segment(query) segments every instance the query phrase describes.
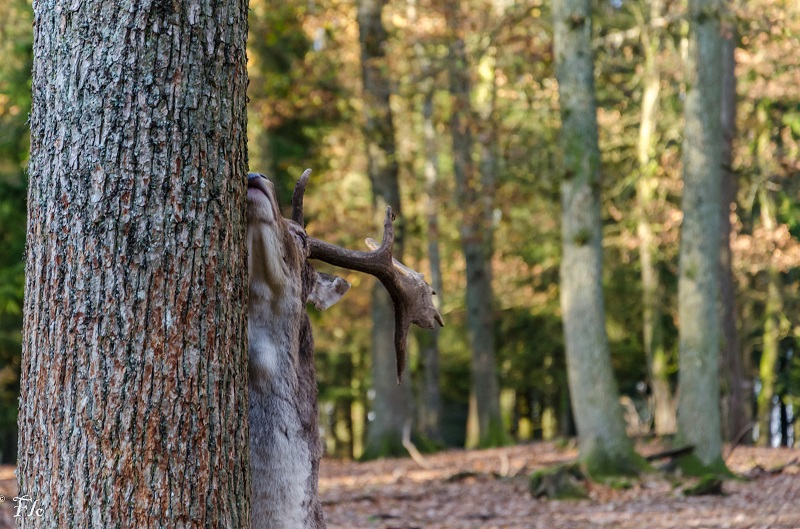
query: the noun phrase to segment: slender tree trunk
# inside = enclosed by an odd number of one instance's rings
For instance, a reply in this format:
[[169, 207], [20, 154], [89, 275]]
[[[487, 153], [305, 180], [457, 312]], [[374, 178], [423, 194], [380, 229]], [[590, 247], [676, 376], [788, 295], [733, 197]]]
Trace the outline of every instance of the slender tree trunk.
[[[439, 167], [437, 138], [433, 118], [433, 85], [432, 82], [425, 92], [423, 104], [423, 134], [425, 146], [425, 160], [424, 171], [427, 200], [425, 208], [428, 232], [428, 250], [431, 273], [432, 287], [437, 294], [435, 301], [440, 312], [443, 301], [443, 288], [439, 242], [439, 224], [438, 217], [439, 203], [438, 180]], [[423, 435], [439, 444], [443, 442], [441, 427], [442, 418], [439, 367], [439, 327], [432, 330], [421, 329], [417, 331], [420, 338], [420, 358], [423, 369], [423, 387], [420, 407], [420, 430]]]
[[452, 103], [450, 124], [453, 141], [453, 158], [456, 183], [456, 199], [462, 214], [460, 234], [465, 257], [467, 282], [466, 290], [467, 324], [472, 357], [472, 390], [475, 395], [479, 427], [479, 445], [484, 446], [496, 446], [507, 442], [500, 411], [499, 386], [496, 362], [493, 317], [493, 297], [491, 279], [491, 234], [485, 213], [486, 209], [482, 187], [472, 155], [474, 145], [472, 130], [472, 107], [470, 99], [470, 74], [463, 36], [463, 24], [460, 2], [448, 0], [444, 8], [451, 39], [449, 63], [450, 88]]
[[[438, 216], [440, 192], [439, 187], [439, 162], [438, 153], [439, 147], [433, 115], [436, 83], [435, 75], [431, 74], [431, 59], [421, 42], [416, 41], [413, 45], [417, 65], [422, 75], [426, 76], [420, 90], [423, 94], [422, 119], [422, 131], [424, 146], [424, 171], [426, 200], [425, 207], [428, 241], [428, 251], [431, 273], [431, 286], [438, 295], [433, 299], [437, 309], [441, 312], [443, 291], [439, 242], [439, 223]], [[417, 406], [418, 430], [421, 435], [440, 445], [444, 444], [441, 428], [442, 414], [439, 361], [439, 341], [440, 331], [438, 327], [431, 330], [421, 329], [415, 330], [419, 348], [419, 355], [422, 374], [421, 389], [418, 393]], [[406, 0], [406, 14], [410, 25], [415, 25], [418, 21], [418, 11], [417, 0]]]
[[579, 437], [580, 461], [590, 475], [599, 475], [638, 471], [639, 462], [626, 435], [615, 381], [613, 376], [605, 322], [602, 286], [602, 240], [600, 205], [600, 157], [598, 143], [591, 41], [591, 14], [589, 0], [555, 0], [553, 4], [555, 57], [562, 121], [560, 138], [564, 174], [561, 185], [562, 205], [562, 221], [561, 306], [563, 315], [570, 394]]
[[115, 527], [119, 528], [250, 527], [250, 479], [247, 413], [247, 269], [244, 250], [246, 149], [246, 2], [197, 4], [86, 0], [70, 4], [35, 1], [33, 95], [24, 338], [19, 427], [19, 491], [41, 507], [41, 516], [20, 517], [20, 527]]
[[778, 397], [779, 410], [780, 438], [780, 446], [789, 447], [790, 445], [789, 429], [791, 426], [788, 414], [787, 404], [785, 399], [786, 395], [785, 393], [781, 393]]
[[[479, 76], [477, 104], [480, 121], [482, 125], [479, 129], [481, 193], [483, 205], [483, 213], [486, 232], [487, 258], [491, 263], [491, 258], [494, 253], [494, 201], [496, 184], [500, 165], [498, 153], [498, 130], [496, 107], [497, 100], [496, 57], [497, 49], [491, 45], [482, 58], [478, 66], [479, 71], [484, 72]], [[503, 15], [502, 8], [495, 1], [496, 15], [499, 19]], [[488, 267], [489, 278], [491, 282], [491, 267]]]
[[719, 361], [721, 330], [718, 306], [719, 294], [720, 193], [721, 187], [722, 138], [721, 123], [721, 38], [720, 33], [721, 3], [717, 0], [697, 0], [689, 4], [690, 31], [686, 71], [688, 82], [685, 110], [685, 129], [683, 147], [683, 194], [682, 198], [683, 220], [681, 237], [679, 283], [679, 311], [680, 393], [678, 409], [678, 434], [681, 441], [695, 446], [694, 455], [705, 466], [724, 466], [721, 456], [721, 427], [719, 407]]
[[639, 240], [643, 297], [643, 342], [648, 364], [654, 411], [655, 433], [659, 435], [675, 433], [676, 423], [675, 408], [670, 387], [666, 351], [664, 345], [661, 321], [663, 300], [657, 263], [658, 246], [652, 225], [658, 205], [655, 195], [658, 183], [656, 173], [658, 162], [654, 157], [655, 135], [659, 90], [661, 80], [657, 64], [660, 40], [651, 21], [661, 16], [663, 7], [661, 1], [653, 1], [651, 5], [650, 20], [642, 23], [642, 42], [645, 58], [642, 79], [644, 90], [642, 101], [642, 115], [637, 149], [640, 174], [637, 183], [637, 199], [639, 210], [637, 229]]
[[[353, 445], [353, 458], [359, 458], [363, 455], [366, 437], [365, 433], [367, 421], [367, 412], [368, 408], [367, 401], [367, 390], [362, 385], [361, 380], [355, 379], [351, 379], [351, 391], [355, 397], [351, 406], [351, 421]], [[355, 355], [354, 372], [363, 372], [361, 366], [364, 361], [365, 352], [361, 352]]]
[[[358, 15], [363, 82], [364, 134], [367, 146], [368, 171], [377, 207], [381, 212], [387, 203], [392, 207], [398, 218], [395, 228], [394, 257], [402, 260], [405, 225], [402, 217], [392, 113], [390, 106], [390, 85], [384, 51], [386, 33], [381, 18], [385, 0], [359, 0]], [[372, 368], [375, 396], [373, 403], [374, 419], [369, 425], [364, 457], [369, 458], [406, 454], [402, 444], [402, 429], [410, 413], [411, 392], [409, 384], [397, 385], [394, 361], [394, 314], [390, 298], [383, 286], [376, 282], [373, 289], [372, 304], [373, 321], [372, 340]]]
[[[475, 90], [475, 112], [470, 112], [470, 116], [478, 116], [480, 125], [476, 126], [480, 161], [478, 168], [480, 175], [480, 193], [482, 203], [484, 251], [487, 261], [485, 281], [491, 286], [493, 278], [491, 260], [494, 253], [494, 238], [493, 219], [495, 190], [498, 168], [496, 119], [495, 112], [496, 95], [495, 66], [494, 48], [490, 47], [480, 60], [477, 68], [481, 73]], [[480, 382], [474, 378], [468, 422], [466, 447], [487, 446], [495, 446], [509, 441], [504, 427], [501, 438], [499, 432], [490, 432], [493, 438], [488, 441], [484, 439], [487, 424], [485, 418], [482, 421], [478, 395], [475, 389]], [[500, 396], [500, 412], [502, 417], [503, 408], [502, 392]]]
[[727, 382], [726, 417], [726, 438], [730, 441], [734, 441], [744, 432], [749, 422], [746, 404], [749, 393], [748, 383], [745, 377], [737, 323], [736, 292], [733, 271], [733, 259], [731, 247], [732, 226], [731, 214], [736, 202], [738, 183], [737, 174], [732, 170], [733, 152], [733, 143], [736, 133], [736, 87], [734, 50], [736, 46], [735, 28], [728, 27], [722, 45], [722, 103], [721, 120], [723, 137], [722, 152], [722, 173], [720, 231], [720, 283], [722, 334], [722, 370]]
[[[759, 375], [761, 387], [757, 400], [758, 438], [756, 443], [760, 446], [770, 446], [772, 436], [771, 432], [773, 401], [775, 395], [780, 337], [780, 319], [783, 308], [780, 272], [771, 262], [766, 270], [767, 288], [761, 360], [759, 366]], [[768, 233], [773, 233], [776, 227], [774, 215], [774, 207], [765, 189], [761, 187], [759, 191], [762, 225]]]

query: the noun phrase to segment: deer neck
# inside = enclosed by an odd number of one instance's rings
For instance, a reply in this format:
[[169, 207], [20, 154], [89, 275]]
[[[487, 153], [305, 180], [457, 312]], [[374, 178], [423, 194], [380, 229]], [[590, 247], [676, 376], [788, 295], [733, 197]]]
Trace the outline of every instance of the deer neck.
[[250, 378], [249, 383], [249, 417], [252, 483], [252, 528], [257, 529], [319, 529], [324, 527], [321, 508], [317, 495], [318, 472], [321, 447], [317, 424], [317, 394], [310, 324], [303, 301], [301, 279], [298, 274], [297, 280], [272, 284], [251, 280], [249, 319]]

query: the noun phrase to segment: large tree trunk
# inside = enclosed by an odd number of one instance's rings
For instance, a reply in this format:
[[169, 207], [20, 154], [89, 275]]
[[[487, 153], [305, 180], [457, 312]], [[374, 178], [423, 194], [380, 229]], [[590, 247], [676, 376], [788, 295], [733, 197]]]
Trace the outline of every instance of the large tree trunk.
[[722, 331], [722, 370], [727, 382], [726, 417], [726, 438], [732, 442], [738, 442], [748, 426], [748, 417], [746, 404], [749, 394], [749, 385], [745, 377], [737, 323], [736, 292], [733, 271], [733, 259], [731, 247], [731, 238], [733, 227], [731, 221], [731, 214], [736, 202], [738, 186], [737, 174], [732, 170], [733, 156], [733, 143], [736, 133], [736, 87], [734, 51], [736, 47], [735, 28], [729, 27], [725, 30], [731, 34], [726, 35], [722, 43], [722, 71], [721, 122], [723, 138], [722, 151], [722, 169], [720, 223], [720, 284]]
[[682, 200], [683, 218], [681, 238], [679, 276], [679, 310], [680, 394], [678, 408], [678, 434], [681, 441], [695, 446], [694, 454], [703, 465], [724, 466], [721, 457], [721, 428], [719, 408], [719, 382], [720, 320], [718, 308], [719, 290], [720, 191], [721, 187], [721, 68], [720, 3], [716, 0], [697, 0], [690, 4], [690, 33], [686, 70], [688, 87], [685, 108], [685, 129], [683, 145], [683, 193]]
[[453, 142], [453, 159], [456, 184], [456, 199], [462, 215], [460, 233], [466, 265], [466, 289], [467, 325], [472, 357], [472, 391], [474, 392], [478, 418], [480, 446], [496, 446], [508, 442], [501, 418], [494, 335], [491, 260], [491, 230], [486, 214], [485, 196], [490, 190], [484, 188], [479, 181], [476, 167], [472, 157], [473, 145], [472, 125], [473, 113], [470, 97], [470, 73], [463, 35], [465, 26], [459, 2], [450, 0], [443, 6], [451, 39], [449, 62], [450, 89], [452, 101], [450, 125]]
[[[384, 50], [386, 35], [381, 18], [385, 0], [359, 0], [358, 17], [363, 81], [364, 135], [367, 146], [368, 171], [377, 207], [380, 212], [389, 204], [398, 218], [395, 228], [394, 258], [402, 260], [405, 225], [402, 215], [392, 113], [390, 106], [391, 90]], [[405, 454], [402, 444], [402, 429], [410, 414], [409, 405], [411, 401], [410, 384], [396, 384], [396, 369], [394, 365], [394, 314], [390, 298], [383, 286], [376, 282], [373, 289], [372, 302], [373, 323], [372, 338], [372, 369], [375, 398], [373, 402], [374, 419], [369, 425], [364, 457], [369, 458]]]
[[600, 198], [600, 157], [598, 143], [591, 40], [591, 16], [589, 0], [555, 0], [553, 5], [554, 27], [554, 46], [562, 122], [560, 135], [564, 174], [561, 185], [562, 205], [562, 226], [561, 303], [565, 336], [570, 394], [579, 438], [580, 460], [590, 475], [637, 472], [638, 463], [626, 434], [615, 381], [613, 376], [605, 322], [602, 286], [602, 260]]
[[637, 150], [640, 173], [636, 188], [639, 213], [637, 222], [643, 295], [643, 344], [648, 363], [653, 404], [655, 432], [658, 436], [675, 433], [676, 423], [675, 408], [670, 387], [666, 351], [664, 346], [661, 319], [662, 315], [661, 306], [663, 302], [657, 263], [658, 245], [652, 227], [658, 205], [655, 195], [658, 183], [656, 173], [658, 162], [653, 155], [654, 151], [657, 107], [661, 81], [657, 64], [660, 40], [653, 22], [662, 15], [662, 2], [653, 0], [650, 10], [650, 20], [642, 24], [642, 42], [645, 58], [642, 79], [644, 90], [642, 101], [642, 113]]
[[86, 0], [74, 4], [34, 2], [35, 25], [27, 265], [20, 424], [19, 491], [37, 502], [43, 515], [21, 518], [21, 527], [250, 527], [246, 329], [247, 268], [244, 253], [246, 146], [246, 2], [197, 4]]

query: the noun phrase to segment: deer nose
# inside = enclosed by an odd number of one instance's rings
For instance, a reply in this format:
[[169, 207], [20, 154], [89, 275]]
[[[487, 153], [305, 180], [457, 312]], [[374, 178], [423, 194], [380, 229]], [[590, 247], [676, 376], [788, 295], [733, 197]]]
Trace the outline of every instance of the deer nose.
[[260, 189], [266, 194], [270, 195], [269, 194], [268, 190], [274, 192], [274, 185], [265, 175], [258, 173], [248, 173], [248, 187], [252, 187]]

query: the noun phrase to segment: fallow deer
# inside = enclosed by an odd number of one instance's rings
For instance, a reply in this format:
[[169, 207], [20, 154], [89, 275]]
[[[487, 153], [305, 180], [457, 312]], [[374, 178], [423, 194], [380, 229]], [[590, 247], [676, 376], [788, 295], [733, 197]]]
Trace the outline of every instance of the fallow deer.
[[249, 297], [249, 418], [252, 485], [252, 527], [259, 529], [322, 529], [325, 524], [317, 492], [319, 463], [322, 452], [318, 429], [317, 394], [311, 328], [305, 306], [310, 301], [320, 310], [337, 302], [351, 286], [343, 279], [316, 272], [307, 260], [316, 259], [338, 266], [374, 275], [387, 287], [395, 305], [395, 344], [399, 382], [404, 367], [407, 335], [411, 322], [428, 329], [444, 322], [432, 302], [433, 291], [420, 274], [402, 265], [392, 258], [393, 232], [391, 208], [387, 208], [382, 245], [369, 252], [349, 251], [309, 237], [303, 226], [303, 197], [310, 173], [308, 169], [298, 181], [292, 201], [292, 220], [281, 215], [272, 183], [261, 174], [248, 174], [247, 204], [248, 208], [247, 240], [250, 284]]

